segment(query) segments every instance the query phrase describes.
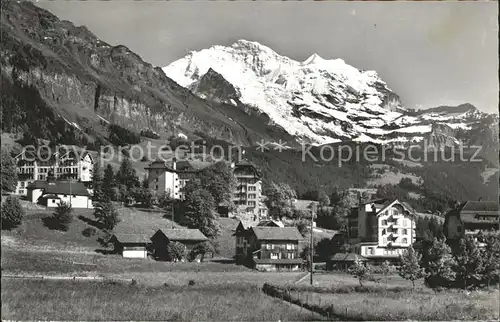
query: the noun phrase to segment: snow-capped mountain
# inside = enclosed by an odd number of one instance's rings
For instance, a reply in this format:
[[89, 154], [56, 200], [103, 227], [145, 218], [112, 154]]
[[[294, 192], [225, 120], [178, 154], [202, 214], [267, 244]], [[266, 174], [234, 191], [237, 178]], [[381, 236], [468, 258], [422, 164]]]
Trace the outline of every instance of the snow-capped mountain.
[[[465, 104], [458, 107], [442, 107], [426, 111], [409, 111], [404, 108], [399, 98], [378, 75], [375, 71], [360, 70], [346, 63], [341, 59], [324, 59], [315, 53], [302, 62], [290, 59], [257, 42], [240, 40], [229, 46], [216, 46], [196, 52], [191, 52], [186, 56], [163, 68], [166, 75], [204, 99], [233, 105], [237, 108], [256, 111], [267, 115], [272, 126], [280, 127], [301, 142], [316, 144], [323, 144], [348, 140], [382, 143], [394, 143], [419, 142], [430, 136], [443, 135], [442, 126], [448, 127], [452, 130], [469, 130], [486, 116], [471, 105]], [[458, 142], [454, 136], [450, 142]], [[432, 132], [439, 128], [438, 133]]]

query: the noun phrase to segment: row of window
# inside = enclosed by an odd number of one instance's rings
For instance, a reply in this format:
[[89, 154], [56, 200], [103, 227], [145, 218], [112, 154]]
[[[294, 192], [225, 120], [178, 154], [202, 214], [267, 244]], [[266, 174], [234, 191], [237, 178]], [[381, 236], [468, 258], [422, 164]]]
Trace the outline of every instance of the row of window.
[[[408, 239], [406, 238], [402, 238], [402, 242], [403, 244], [408, 243]], [[383, 242], [384, 244], [387, 243], [387, 238], [385, 237], [383, 237]], [[392, 241], [396, 241], [398, 239], [396, 238]]]
[[[388, 220], [382, 220], [381, 225], [383, 226], [387, 226], [388, 224]], [[406, 227], [408, 226], [408, 221], [409, 220], [405, 219], [403, 221], [403, 226]], [[399, 220], [397, 218], [394, 222], [395, 225], [398, 225]]]
[[296, 254], [293, 252], [289, 252], [287, 253], [271, 253], [270, 255], [270, 259], [295, 259]]
[[[399, 229], [395, 228], [391, 229], [386, 229], [388, 230], [384, 229], [382, 230], [382, 234], [390, 234], [392, 233], [397, 234], [399, 233]], [[408, 235], [408, 229], [401, 229], [401, 233], [404, 235]]]
[[297, 246], [298, 245], [292, 244], [265, 244], [264, 247], [268, 250], [272, 250], [276, 248], [282, 248], [288, 250], [295, 250]]

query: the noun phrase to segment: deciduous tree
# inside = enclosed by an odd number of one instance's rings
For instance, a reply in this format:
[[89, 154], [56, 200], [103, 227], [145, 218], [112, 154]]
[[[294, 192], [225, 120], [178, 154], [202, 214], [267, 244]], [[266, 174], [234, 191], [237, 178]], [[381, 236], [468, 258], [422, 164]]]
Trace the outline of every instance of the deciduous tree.
[[191, 228], [198, 228], [203, 234], [209, 238], [213, 238], [217, 236], [220, 230], [215, 213], [215, 203], [213, 198], [209, 191], [201, 188], [197, 188], [194, 190], [190, 190], [186, 195], [184, 202], [185, 209], [184, 218], [186, 225]]
[[400, 258], [401, 264], [398, 270], [399, 275], [403, 278], [412, 282], [412, 287], [415, 288], [415, 281], [425, 277], [425, 270], [422, 268], [420, 266], [421, 255], [414, 250], [411, 245], [403, 254]]
[[286, 216], [291, 213], [292, 205], [292, 200], [296, 197], [296, 193], [288, 184], [282, 183], [277, 184], [272, 181], [266, 189], [265, 195], [267, 196], [265, 203], [269, 210], [269, 216], [276, 218], [280, 218]]
[[370, 267], [365, 265], [363, 261], [362, 261], [358, 258], [357, 257], [353, 265], [349, 268], [348, 272], [353, 276], [358, 279], [358, 281], [361, 287], [363, 287], [363, 282], [367, 280], [369, 278], [370, 274]]
[[202, 263], [204, 259], [206, 254], [211, 253], [213, 254], [215, 252], [215, 248], [213, 244], [211, 242], [205, 241], [206, 242], [201, 242], [195, 245], [192, 249], [190, 253], [191, 260], [194, 260], [197, 256], [201, 255], [200, 261], [202, 261]]
[[198, 177], [202, 186], [211, 193], [214, 200], [216, 206], [223, 202], [231, 203], [231, 198], [234, 191], [236, 187], [236, 181], [230, 168], [226, 162], [220, 161], [204, 169], [200, 172]]
[[167, 254], [170, 260], [175, 262], [180, 261], [185, 257], [186, 253], [186, 249], [185, 245], [175, 241], [168, 243], [167, 248]]

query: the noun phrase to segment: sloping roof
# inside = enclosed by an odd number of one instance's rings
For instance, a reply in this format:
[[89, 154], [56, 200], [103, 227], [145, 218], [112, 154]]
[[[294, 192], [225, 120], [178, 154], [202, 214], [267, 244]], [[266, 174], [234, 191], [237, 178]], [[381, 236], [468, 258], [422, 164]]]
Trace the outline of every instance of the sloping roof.
[[250, 169], [254, 172], [257, 177], [260, 177], [261, 175], [259, 169], [253, 164], [246, 160], [242, 160], [236, 163], [235, 162], [234, 171], [236, 171], [246, 169]]
[[[44, 189], [44, 194], [70, 194], [70, 181], [54, 181], [50, 182], [46, 181], [38, 180], [31, 183], [27, 186], [27, 189]], [[71, 195], [89, 196], [90, 195], [87, 189], [83, 183], [79, 182], [71, 182]]]
[[461, 208], [462, 211], [472, 211], [476, 212], [481, 211], [494, 212], [498, 212], [499, 208], [499, 205], [497, 201], [466, 201]]
[[499, 212], [499, 206], [497, 202], [493, 201], [468, 201], [463, 203], [454, 210], [447, 214], [447, 215], [459, 213], [460, 219], [463, 223], [490, 223], [494, 225], [498, 224]]
[[195, 173], [200, 171], [201, 169], [198, 167], [195, 168], [188, 160], [184, 160], [176, 161], [176, 169], [174, 170], [172, 166], [172, 162], [168, 162], [164, 160], [159, 159], [152, 161], [147, 167], [143, 168], [147, 170], [150, 169], [163, 169], [169, 172], [172, 172], [180, 174], [185, 173]]
[[293, 264], [302, 264], [304, 261], [302, 259], [298, 258], [296, 259], [254, 259], [253, 261], [257, 264], [286, 264], [290, 265]]
[[386, 202], [387, 200], [388, 202], [388, 198], [382, 198], [378, 199], [374, 199], [360, 204], [361, 205], [371, 204], [375, 203], [376, 204], [382, 204]]
[[366, 261], [367, 259], [360, 255], [353, 253], [337, 253], [331, 257], [330, 260], [333, 261], [352, 261], [354, 262], [355, 260]]
[[209, 239], [202, 233], [197, 229], [188, 229], [180, 228], [178, 229], [160, 229], [161, 232], [170, 240], [176, 241], [181, 240], [193, 240], [204, 241]]
[[53, 194], [46, 194], [41, 198], [52, 199], [60, 199], [57, 195]]
[[241, 226], [245, 229], [248, 229], [252, 227], [257, 226], [259, 222], [258, 221], [250, 220], [240, 220], [240, 222]]
[[33, 182], [29, 184], [28, 183], [27, 189], [43, 189], [47, 187], [48, 182], [45, 180], [37, 180]]
[[301, 235], [296, 227], [266, 227], [259, 226], [251, 228], [258, 240], [299, 240], [303, 239], [302, 235]]
[[259, 226], [276, 227], [285, 227], [283, 223], [281, 221], [273, 220], [264, 220], [260, 222], [256, 225]]
[[79, 182], [60, 181], [50, 182], [45, 188], [45, 193], [50, 194], [68, 194], [84, 196], [88, 196], [90, 195], [87, 189], [83, 183]]
[[404, 208], [410, 212], [410, 214], [414, 214], [416, 213], [414, 209], [405, 202], [400, 202], [399, 200], [395, 199], [393, 200], [389, 200], [385, 201], [382, 205], [382, 208], [379, 209], [376, 214], [378, 215], [384, 211], [388, 208], [397, 203], [398, 203]]
[[120, 243], [142, 243], [146, 244], [151, 242], [150, 238], [151, 236], [147, 234], [133, 234], [119, 233], [115, 233], [114, 236]]

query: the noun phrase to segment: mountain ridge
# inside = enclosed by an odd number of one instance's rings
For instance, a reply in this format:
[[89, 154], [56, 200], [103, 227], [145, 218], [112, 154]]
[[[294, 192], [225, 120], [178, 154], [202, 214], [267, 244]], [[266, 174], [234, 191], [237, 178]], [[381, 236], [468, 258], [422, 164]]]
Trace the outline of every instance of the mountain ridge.
[[[375, 71], [360, 70], [347, 64], [341, 59], [325, 59], [315, 54], [300, 62], [278, 54], [268, 47], [253, 41], [239, 40], [228, 46], [217, 45], [198, 51], [191, 51], [184, 57], [163, 68], [166, 74], [178, 83], [201, 97], [241, 108], [265, 114], [270, 117], [272, 124], [285, 129], [301, 143], [318, 145], [350, 140], [383, 144], [409, 144], [421, 142], [438, 133], [434, 133], [432, 124], [446, 123], [449, 127], [472, 131], [477, 122], [489, 120], [489, 115], [480, 111], [472, 105], [467, 103], [455, 107], [442, 106], [425, 110], [410, 110], [403, 107], [399, 96], [391, 90]], [[458, 140], [441, 140], [448, 145], [458, 144]]]

